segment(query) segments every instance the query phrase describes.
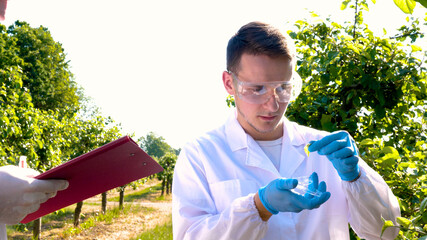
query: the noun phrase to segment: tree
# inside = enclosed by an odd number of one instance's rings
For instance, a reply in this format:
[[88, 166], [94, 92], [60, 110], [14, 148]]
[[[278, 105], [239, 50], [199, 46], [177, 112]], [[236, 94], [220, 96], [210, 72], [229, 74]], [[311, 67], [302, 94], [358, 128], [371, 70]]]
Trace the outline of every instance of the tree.
[[160, 136], [158, 136], [154, 133], [153, 132], [149, 132], [145, 137], [142, 137], [138, 139], [139, 144], [140, 142], [140, 147], [149, 155], [152, 157], [160, 158], [167, 153], [167, 152], [174, 151], [172, 147], [168, 144], [166, 143], [164, 138]]
[[157, 173], [157, 178], [162, 181], [162, 185], [161, 196], [162, 196], [166, 193], [168, 196], [171, 192], [172, 188], [172, 182], [174, 169], [177, 158], [176, 154], [172, 152], [167, 152], [164, 156], [160, 158], [158, 162], [162, 166], [164, 170], [161, 172]]
[[[412, 143], [418, 139], [425, 138], [423, 131], [423, 123], [411, 120], [415, 118], [422, 118], [425, 111], [425, 68], [421, 59], [417, 58], [413, 51], [408, 54], [399, 42], [376, 37], [366, 28], [361, 32], [357, 32], [356, 38], [352, 37], [353, 26], [345, 28], [336, 23], [322, 23], [311, 25], [301, 20], [296, 24], [300, 31], [289, 33], [296, 40], [300, 56], [298, 72], [306, 82], [302, 90], [311, 94], [303, 94], [292, 104], [288, 115], [299, 122], [320, 129], [331, 131], [339, 129], [345, 129], [352, 133], [356, 139], [374, 138], [376, 136], [384, 136], [387, 145], [400, 147], [402, 137], [413, 138], [412, 132], [417, 133]], [[361, 122], [370, 123], [364, 125], [358, 124]], [[417, 46], [412, 45], [412, 49], [418, 49]]]
[[[401, 9], [404, 13], [408, 14], [412, 14], [414, 9], [415, 9], [416, 5], [417, 2], [423, 6], [425, 8], [427, 8], [427, 0], [393, 0], [397, 7]], [[341, 9], [344, 10], [350, 2], [352, 2], [352, 0], [345, 0], [342, 2]], [[352, 6], [356, 7], [359, 7], [358, 1], [356, 0], [356, 4]], [[366, 1], [361, 1], [359, 2], [364, 2], [364, 5], [361, 7], [367, 7]], [[372, 1], [375, 5], [376, 1], [377, 0], [373, 0]]]
[[[305, 21], [296, 21], [296, 31], [290, 31], [289, 35], [295, 40], [298, 54], [297, 71], [304, 80], [302, 93], [295, 102], [290, 105], [287, 111], [288, 118], [308, 126], [329, 131], [344, 129], [351, 133], [359, 145], [360, 154], [372, 167], [382, 175], [400, 201], [402, 217], [397, 219], [400, 228], [399, 239], [413, 239], [425, 235], [427, 219], [426, 202], [427, 170], [426, 166], [427, 148], [426, 144], [427, 134], [427, 95], [426, 52], [413, 43], [424, 36], [418, 30], [419, 20], [412, 20], [409, 25], [401, 27], [399, 35], [388, 37], [378, 37], [364, 24], [362, 11], [355, 12], [355, 23], [347, 22], [340, 24], [329, 19], [312, 23]], [[352, 8], [362, 10], [368, 7], [366, 1], [356, 1]], [[391, 219], [385, 219], [385, 228], [392, 225]]]
[[[46, 28], [31, 28], [27, 23], [17, 22], [6, 31], [6, 27], [0, 24], [0, 157], [0, 166], [8, 164], [16, 165], [20, 155], [27, 156], [29, 167], [42, 172], [94, 149], [120, 137], [120, 129], [111, 118], [101, 116], [98, 111], [79, 113], [79, 108], [86, 112], [87, 108], [81, 106], [81, 96], [75, 84], [72, 80], [63, 51], [59, 43], [54, 42]], [[40, 238], [40, 221], [35, 221], [39, 223], [34, 225], [34, 238]], [[79, 220], [79, 207], [84, 203], [80, 203], [76, 209], [76, 220]]]
[[139, 138], [138, 141], [140, 143], [140, 147], [149, 155], [161, 165], [164, 169], [163, 171], [156, 174], [158, 180], [162, 181], [162, 190], [161, 195], [163, 196], [165, 192], [169, 195], [171, 191], [173, 172], [178, 153], [179, 154], [180, 150], [173, 149], [170, 145], [166, 143], [163, 137], [159, 136], [152, 132], [150, 132], [144, 137]]
[[53, 40], [48, 29], [43, 27], [35, 28], [30, 27], [28, 23], [16, 21], [14, 25], [10, 26], [8, 30], [9, 37], [12, 38], [16, 48], [15, 55], [23, 60], [20, 65], [23, 75], [23, 85], [28, 88], [31, 95], [34, 107], [43, 110], [52, 110], [59, 111], [61, 116], [65, 114], [70, 116], [78, 111], [80, 106], [79, 102], [82, 97], [82, 93], [72, 79], [72, 73], [70, 72], [68, 62], [61, 44]]
[[[120, 136], [120, 130], [117, 126], [113, 125], [114, 121], [110, 118], [105, 118], [101, 116], [97, 116], [92, 119], [86, 120], [78, 120], [71, 123], [78, 126], [73, 133], [74, 142], [70, 143], [69, 153], [73, 152], [70, 159], [74, 158], [104, 145], [116, 139]], [[83, 202], [77, 204], [75, 210], [74, 223], [76, 227], [79, 223], [80, 215]]]

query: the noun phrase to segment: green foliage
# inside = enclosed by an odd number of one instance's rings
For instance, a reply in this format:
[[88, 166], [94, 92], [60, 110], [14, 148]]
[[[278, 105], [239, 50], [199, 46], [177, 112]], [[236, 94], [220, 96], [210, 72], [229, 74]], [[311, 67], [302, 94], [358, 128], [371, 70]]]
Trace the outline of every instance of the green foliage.
[[397, 7], [399, 7], [404, 13], [408, 14], [412, 14], [414, 9], [415, 9], [416, 5], [417, 2], [421, 4], [423, 7], [427, 8], [427, 0], [393, 0]]
[[227, 106], [230, 107], [235, 107], [235, 105], [234, 96], [230, 95], [226, 98], [226, 99]]
[[15, 24], [9, 27], [7, 32], [10, 39], [12, 40], [14, 49], [14, 55], [22, 60], [19, 66], [22, 72], [22, 76], [23, 86], [27, 88], [32, 97], [34, 107], [43, 110], [54, 110], [60, 112], [60, 116], [65, 115], [70, 116], [79, 110], [79, 102], [82, 97], [82, 93], [79, 90], [76, 84], [72, 79], [72, 75], [69, 69], [68, 61], [66, 61], [66, 56], [60, 43], [54, 41], [47, 28], [41, 26], [38, 28], [31, 28], [28, 23], [17, 21]]
[[[419, 38], [423, 38], [424, 37], [424, 33], [422, 33], [419, 26], [420, 24], [419, 20], [412, 17], [411, 18], [407, 17], [406, 20], [408, 24], [403, 26], [399, 28], [400, 34], [390, 38], [395, 39], [396, 39], [401, 42], [405, 41], [409, 38], [412, 44], [413, 43]], [[415, 45], [411, 45], [412, 52], [416, 52], [420, 51], [423, 52], [421, 48]], [[427, 18], [424, 20], [427, 21]]]
[[[329, 19], [312, 23], [305, 21], [296, 21], [296, 30], [288, 33], [295, 41], [299, 58], [297, 70], [304, 80], [302, 94], [289, 107], [287, 111], [288, 118], [301, 124], [328, 131], [343, 129], [349, 131], [358, 143], [361, 156], [371, 166], [382, 175], [400, 202], [402, 217], [397, 219], [384, 219], [384, 230], [388, 227], [400, 227], [399, 239], [415, 239], [426, 235], [427, 214], [425, 210], [427, 201], [427, 169], [426, 165], [427, 149], [427, 97], [426, 52], [413, 43], [424, 36], [419, 30], [419, 19], [408, 19], [408, 25], [400, 27], [398, 35], [389, 38], [375, 36], [363, 22], [362, 11], [355, 12], [356, 20], [352, 23], [340, 24]], [[352, 6], [350, 1], [344, 1], [343, 8], [349, 6], [355, 9], [368, 9], [367, 1], [360, 1]]]
[[[291, 104], [288, 113], [289, 118], [308, 126], [329, 131], [341, 129], [347, 130], [358, 140], [380, 136], [386, 141], [386, 145], [397, 147], [402, 147], [402, 138], [408, 144], [414, 144], [417, 140], [426, 138], [425, 129], [423, 122], [427, 96], [425, 66], [422, 61], [412, 52], [407, 52], [403, 43], [396, 40], [377, 37], [365, 26], [341, 25], [335, 22], [325, 22], [310, 24], [304, 21], [297, 21], [296, 26], [298, 31], [288, 33], [295, 39], [299, 55], [298, 72], [304, 80], [302, 92], [311, 94], [301, 94], [297, 100]], [[357, 30], [354, 38], [353, 29]]]
[[405, 13], [408, 14], [412, 14], [414, 9], [416, 5], [416, 1], [414, 0], [393, 0], [396, 5]]
[[156, 174], [157, 178], [162, 181], [162, 188], [161, 195], [162, 197], [166, 191], [166, 195], [171, 193], [173, 173], [176, 160], [177, 160], [177, 155], [179, 155], [180, 149], [173, 149], [170, 145], [166, 143], [164, 138], [155, 134], [156, 133], [150, 132], [144, 137], [139, 138], [138, 141], [139, 144], [142, 149], [162, 166], [164, 170]]
[[166, 195], [171, 193], [172, 185], [173, 174], [175, 165], [177, 158], [176, 154], [171, 152], [170, 152], [168, 153], [167, 153], [159, 159], [159, 163], [163, 168], [164, 170], [158, 173], [157, 174], [157, 178], [162, 181], [162, 190], [161, 195], [163, 196], [166, 191]]
[[390, 219], [386, 219], [384, 228], [392, 226], [401, 226], [401, 231], [398, 239], [413, 239], [422, 236], [426, 234], [426, 229], [427, 218], [423, 217], [425, 214], [425, 206], [427, 202], [426, 194], [427, 190], [426, 184], [427, 170], [426, 164], [427, 148], [425, 142], [421, 141], [413, 146], [406, 146], [401, 149], [397, 149], [390, 146], [384, 146], [382, 139], [365, 139], [359, 143], [359, 149], [365, 161], [373, 165], [374, 169], [380, 173], [392, 189], [393, 193], [398, 196], [402, 214], [401, 218], [396, 219], [398, 225], [390, 225]]
[[[414, 9], [415, 9], [416, 5], [417, 2], [423, 6], [425, 8], [427, 8], [427, 0], [393, 0], [396, 6], [401, 9], [404, 13], [408, 14], [412, 14]], [[341, 10], [342, 10], [346, 9], [351, 0], [343, 0], [341, 6]], [[358, 2], [362, 2], [367, 8], [367, 4], [366, 1], [362, 1], [364, 0]], [[372, 1], [375, 5], [376, 1], [377, 0], [373, 0]]]
[[[18, 21], [6, 30], [6, 26], [0, 25], [0, 162], [0, 166], [7, 165], [16, 165], [19, 157], [23, 155], [27, 157], [29, 167], [42, 172], [52, 168], [62, 163], [92, 150], [120, 137], [119, 128], [112, 119], [103, 117], [96, 111], [91, 111], [85, 106], [81, 105], [85, 99], [73, 80], [61, 45], [53, 40], [48, 30], [42, 27], [32, 29], [27, 23]], [[80, 109], [86, 112], [79, 112]]]
[[160, 136], [158, 136], [154, 133], [153, 132], [149, 132], [146, 136], [141, 137], [138, 139], [138, 143], [140, 143], [140, 147], [149, 155], [152, 157], [160, 158], [166, 154], [168, 152], [174, 152], [175, 150], [168, 144], [166, 142], [164, 138]]
[[81, 118], [82, 114], [76, 114], [77, 110], [81, 108], [80, 101], [82, 97], [71, 78], [64, 52], [60, 44], [55, 42], [46, 28], [31, 28], [26, 22], [17, 22], [6, 31], [6, 26], [0, 25], [0, 162], [0, 166], [8, 164], [16, 165], [19, 156], [26, 155], [30, 166], [40, 171], [44, 171], [107, 143], [119, 137], [119, 126], [115, 125], [113, 119], [103, 117], [98, 114], [86, 114], [90, 117]]

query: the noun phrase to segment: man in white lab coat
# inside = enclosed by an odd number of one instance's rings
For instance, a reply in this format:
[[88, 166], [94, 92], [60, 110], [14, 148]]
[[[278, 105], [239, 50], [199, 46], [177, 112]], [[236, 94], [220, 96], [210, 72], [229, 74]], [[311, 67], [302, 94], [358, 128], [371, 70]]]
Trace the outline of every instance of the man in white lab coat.
[[[222, 126], [189, 143], [183, 148], [176, 164], [173, 185], [173, 239], [272, 239], [349, 239], [348, 223], [360, 237], [367, 239], [380, 239], [383, 218], [394, 221], [400, 214], [398, 201], [382, 178], [359, 157], [357, 148], [351, 136], [345, 131], [329, 133], [302, 126], [287, 120], [284, 114], [289, 103], [297, 94], [296, 88], [298, 76], [295, 72], [295, 53], [290, 40], [270, 25], [254, 21], [244, 26], [230, 39], [227, 49], [227, 70], [223, 74], [223, 83], [227, 92], [235, 97], [236, 113]], [[299, 177], [310, 176], [310, 184], [302, 193], [296, 191], [303, 183]], [[389, 227], [381, 239], [394, 239], [399, 231]], [[310, 143], [307, 154], [304, 149]]]

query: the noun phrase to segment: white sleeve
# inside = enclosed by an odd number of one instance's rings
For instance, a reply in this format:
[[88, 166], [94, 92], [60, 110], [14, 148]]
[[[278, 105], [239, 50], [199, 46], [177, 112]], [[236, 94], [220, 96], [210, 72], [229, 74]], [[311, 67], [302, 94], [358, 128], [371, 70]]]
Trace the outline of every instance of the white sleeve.
[[396, 217], [400, 217], [400, 207], [397, 199], [380, 175], [371, 168], [360, 158], [359, 165], [360, 163], [361, 174], [360, 178], [353, 182], [347, 182], [343, 181], [343, 189], [346, 194], [350, 211], [350, 225], [360, 238], [369, 239], [381, 239], [385, 240], [390, 239], [395, 239], [399, 231], [397, 228], [389, 228], [386, 230], [381, 238], [380, 237], [383, 224], [381, 216], [386, 220], [390, 220], [396, 223]]
[[253, 198], [254, 194], [235, 199], [228, 207], [221, 212], [217, 212], [216, 206], [210, 191], [209, 185], [206, 179], [203, 168], [200, 163], [193, 160], [191, 150], [183, 149], [175, 167], [174, 178], [172, 192], [172, 205], [173, 239], [202, 239], [206, 240], [233, 239], [244, 239], [253, 240], [263, 238], [267, 230], [267, 223], [261, 219], [255, 205]]

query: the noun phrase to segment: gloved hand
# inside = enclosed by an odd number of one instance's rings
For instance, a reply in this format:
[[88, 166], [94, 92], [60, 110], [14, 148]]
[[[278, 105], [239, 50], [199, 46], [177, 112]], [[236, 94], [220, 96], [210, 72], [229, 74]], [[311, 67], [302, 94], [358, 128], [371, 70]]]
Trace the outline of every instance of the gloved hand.
[[5, 166], [0, 168], [0, 223], [5, 224], [17, 224], [29, 214], [36, 211], [40, 206], [41, 203], [45, 202], [50, 198], [56, 195], [57, 191], [63, 190], [68, 187], [68, 181], [64, 180], [38, 180], [31, 177], [39, 174], [34, 170], [26, 168], [21, 168], [14, 166]]
[[321, 193], [319, 197], [314, 196], [307, 194], [303, 196], [292, 192], [289, 190], [296, 187], [298, 183], [298, 179], [291, 179], [279, 178], [272, 181], [264, 187], [260, 188], [258, 193], [261, 201], [264, 206], [267, 210], [273, 214], [278, 214], [278, 212], [299, 212], [305, 209], [313, 209], [318, 207], [329, 199], [330, 193], [326, 191], [326, 183], [322, 182], [318, 185], [318, 176], [315, 172], [309, 177], [312, 178], [312, 183], [308, 188], [313, 191], [317, 190]]
[[358, 163], [359, 159], [358, 152], [355, 142], [350, 135], [350, 134], [345, 131], [337, 131], [319, 140], [312, 143], [307, 149], [311, 152], [317, 151], [321, 155], [325, 155], [332, 163], [334, 167], [337, 171], [342, 180], [347, 181], [353, 181], [359, 177], [360, 171]]

